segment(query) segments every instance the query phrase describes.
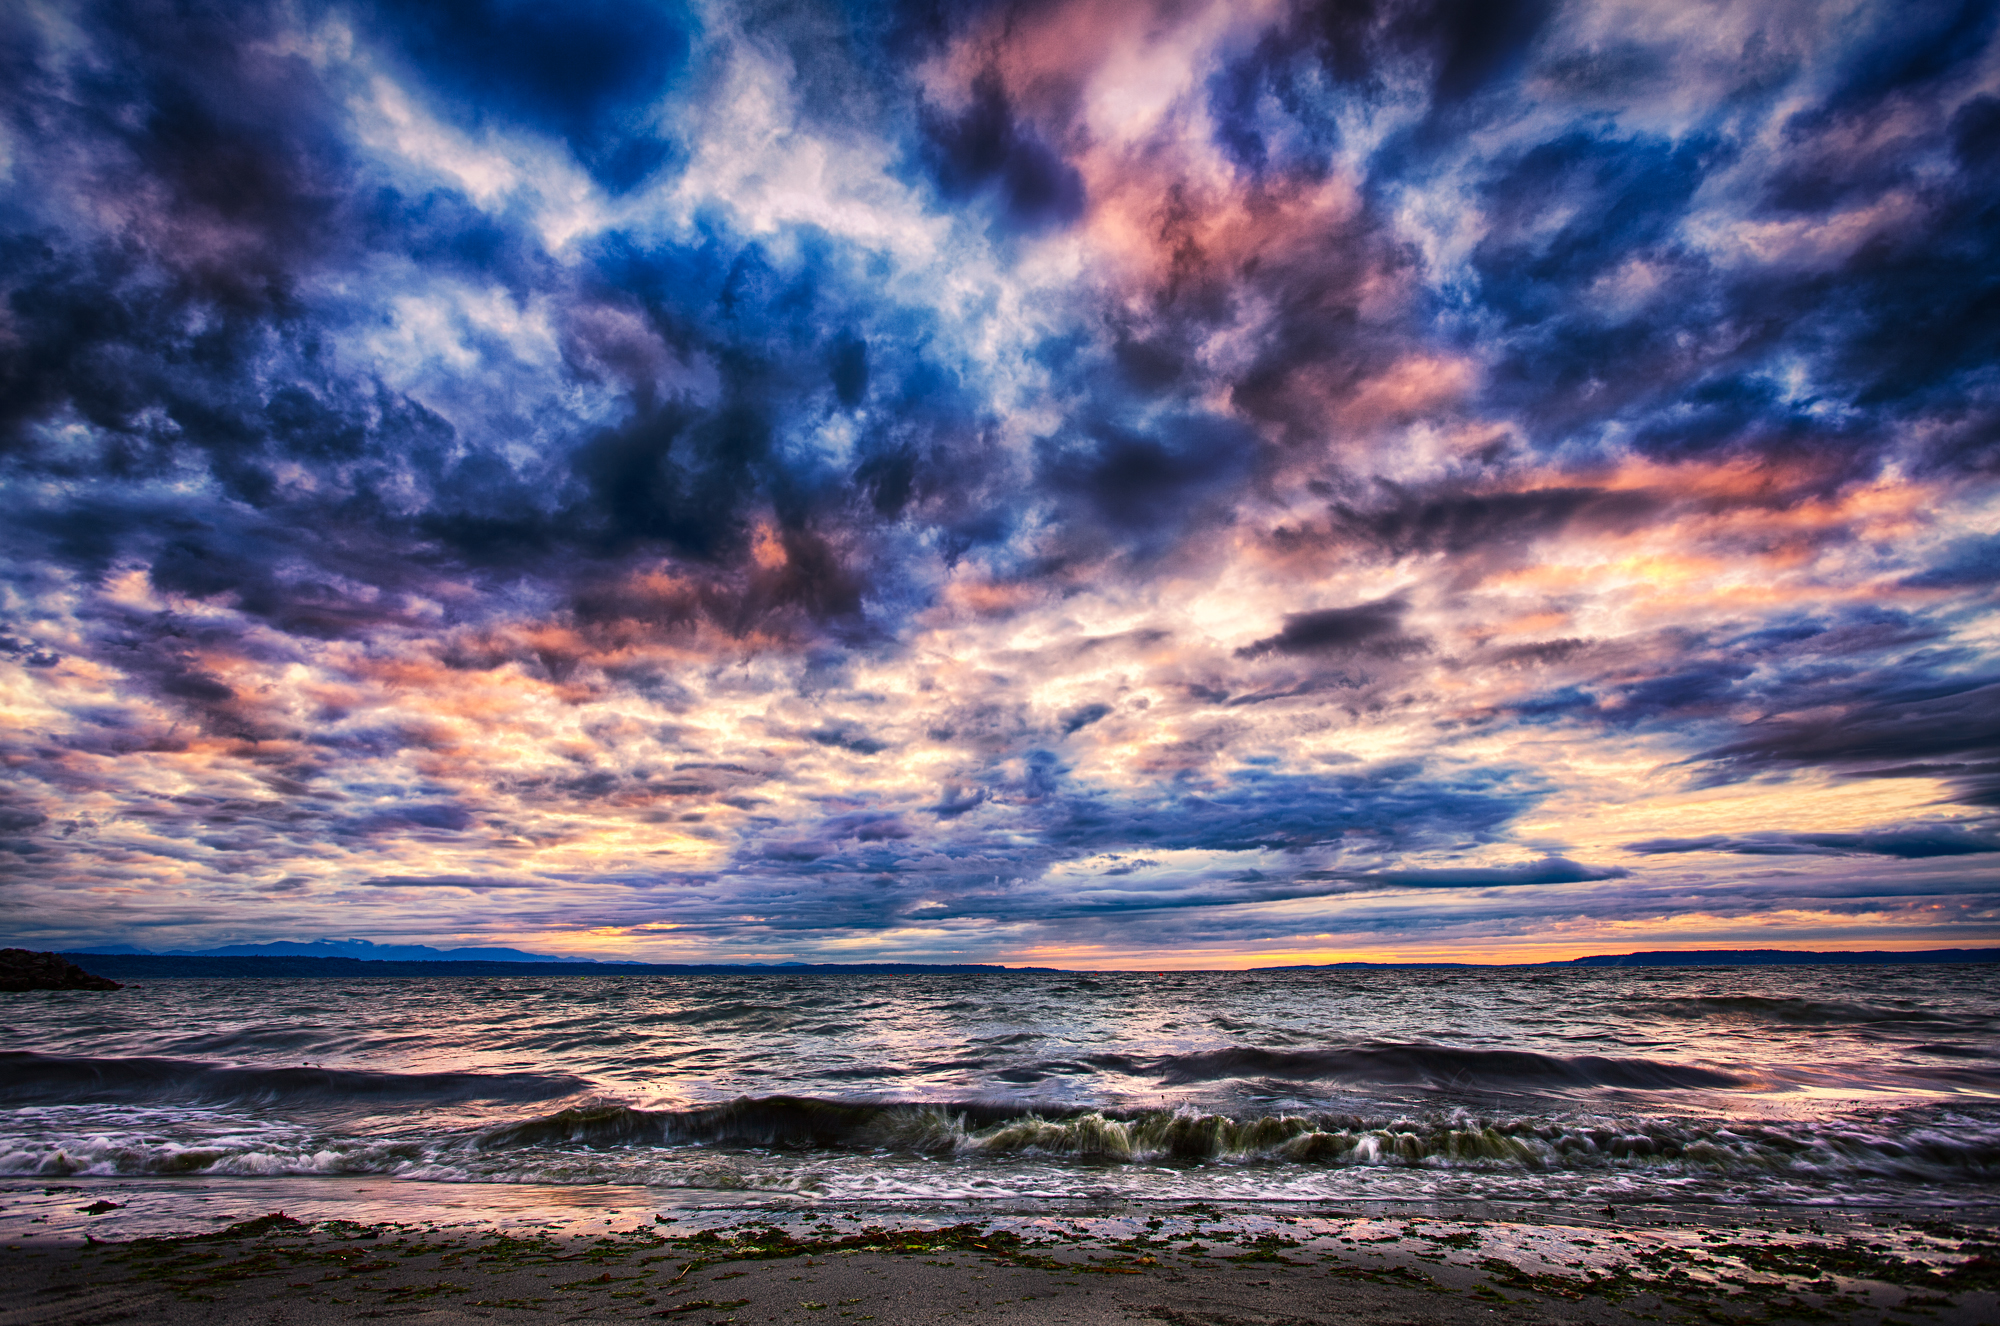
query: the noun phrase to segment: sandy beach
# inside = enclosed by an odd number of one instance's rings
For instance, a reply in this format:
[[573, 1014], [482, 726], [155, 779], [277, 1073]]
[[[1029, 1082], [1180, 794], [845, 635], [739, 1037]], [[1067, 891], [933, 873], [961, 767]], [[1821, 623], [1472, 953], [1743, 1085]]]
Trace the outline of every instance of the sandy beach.
[[206, 1233], [103, 1241], [72, 1223], [42, 1234], [27, 1209], [77, 1208], [74, 1189], [52, 1191], [39, 1203], [8, 1202], [0, 1326], [78, 1326], [115, 1321], [277, 1325], [393, 1319], [425, 1322], [679, 1320], [709, 1324], [830, 1321], [1165, 1322], [1185, 1326], [1298, 1323], [1785, 1321], [1981, 1323], [2000, 1319], [2000, 1244], [1993, 1227], [1869, 1214], [1649, 1211], [1622, 1220], [1441, 1218], [1390, 1212], [1250, 1215], [1197, 1208], [1115, 1220], [1064, 1217], [897, 1228], [856, 1213], [793, 1213], [726, 1224], [622, 1209], [601, 1233], [479, 1227], [473, 1224], [305, 1220], [275, 1212]]

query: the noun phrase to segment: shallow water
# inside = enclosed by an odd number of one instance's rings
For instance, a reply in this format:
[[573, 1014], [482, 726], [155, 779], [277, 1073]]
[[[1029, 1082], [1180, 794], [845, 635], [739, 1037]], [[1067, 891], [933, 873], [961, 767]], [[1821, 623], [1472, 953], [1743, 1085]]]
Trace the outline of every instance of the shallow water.
[[613, 976], [454, 979], [154, 981], [119, 992], [0, 996], [0, 1174], [42, 1177], [198, 1176], [206, 1181], [323, 1174], [431, 1182], [648, 1186], [696, 1205], [1104, 1202], [1537, 1201], [1953, 1205], [1988, 1194], [2000, 1167], [2000, 971], [1989, 966], [1118, 974]]

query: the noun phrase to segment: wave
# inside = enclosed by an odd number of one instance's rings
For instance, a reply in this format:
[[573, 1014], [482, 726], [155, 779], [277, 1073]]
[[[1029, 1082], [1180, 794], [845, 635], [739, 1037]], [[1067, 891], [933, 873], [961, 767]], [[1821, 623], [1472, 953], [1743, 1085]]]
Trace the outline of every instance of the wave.
[[1924, 1043], [1908, 1046], [1909, 1052], [1927, 1054], [1960, 1059], [1990, 1059], [1996, 1056], [1978, 1047], [1954, 1043]]
[[2000, 1174], [2000, 1129], [1988, 1124], [1764, 1125], [1642, 1120], [1590, 1124], [1481, 1117], [1461, 1112], [1429, 1119], [1310, 1113], [1238, 1118], [1189, 1110], [1029, 1112], [988, 1103], [864, 1104], [777, 1095], [676, 1112], [612, 1105], [577, 1108], [487, 1131], [473, 1143], [477, 1151], [702, 1147], [915, 1154], [935, 1157], [1044, 1158], [1103, 1163], [1226, 1162], [1560, 1171], [1639, 1167], [1701, 1172], [1924, 1178], [1961, 1181]]
[[1898, 1075], [1922, 1081], [1947, 1083], [1969, 1089], [1989, 1091], [2000, 1087], [2000, 1067], [1985, 1068], [1933, 1065], [1913, 1065], [1894, 1069]]
[[1278, 1113], [1237, 1117], [1191, 1110], [1025, 1110], [1000, 1102], [869, 1103], [772, 1095], [677, 1111], [608, 1104], [568, 1108], [480, 1132], [437, 1130], [393, 1138], [346, 1136], [195, 1111], [178, 1127], [169, 1108], [66, 1106], [18, 1111], [0, 1145], [0, 1174], [50, 1177], [80, 1175], [380, 1175], [451, 1182], [640, 1183], [681, 1187], [755, 1187], [851, 1172], [859, 1183], [934, 1171], [940, 1161], [968, 1165], [967, 1175], [1036, 1174], [1033, 1183], [1063, 1187], [1051, 1164], [1096, 1172], [1119, 1165], [1249, 1173], [1262, 1166], [1284, 1172], [1396, 1170], [1665, 1182], [1712, 1180], [1759, 1187], [1790, 1182], [1818, 1188], [1864, 1180], [1989, 1187], [2000, 1177], [2000, 1120], [1952, 1112], [1894, 1115], [1871, 1120], [1754, 1122], [1628, 1116], [1562, 1120], [1449, 1111], [1421, 1117], [1330, 1113]]
[[1749, 995], [1716, 995], [1667, 998], [1643, 998], [1632, 1000], [1649, 1012], [1663, 1017], [1698, 1018], [1737, 1015], [1796, 1025], [1828, 1025], [1961, 1024], [1959, 1019], [1921, 1009], [1882, 1007], [1852, 1002]]
[[1727, 1088], [1745, 1085], [1744, 1079], [1712, 1069], [1647, 1060], [1589, 1056], [1557, 1056], [1517, 1050], [1483, 1050], [1421, 1044], [1375, 1042], [1357, 1046], [1315, 1050], [1281, 1051], [1250, 1047], [1233, 1047], [1185, 1055], [1138, 1057], [1111, 1054], [1086, 1057], [1086, 1064], [1139, 1076], [1156, 1076], [1165, 1085], [1184, 1085], [1238, 1078], [1266, 1078], [1290, 1081], [1325, 1081], [1463, 1089], [1551, 1089], [1605, 1087], [1646, 1090]]
[[[1112, 1073], [1153, 1078], [1166, 1087], [1241, 1079], [1329, 1082], [1460, 1090], [1539, 1091], [1603, 1087], [1659, 1091], [1744, 1086], [1743, 1079], [1713, 1069], [1640, 1059], [1549, 1055], [1515, 1050], [1479, 1050], [1420, 1044], [1370, 1043], [1354, 1046], [1292, 1051], [1234, 1046], [1191, 1054], [1152, 1056], [1106, 1054], [1020, 1065], [995, 1074], [1007, 1083], [1027, 1085], [1054, 1077]], [[583, 1078], [564, 1073], [394, 1072], [312, 1066], [242, 1066], [160, 1057], [64, 1057], [25, 1051], [0, 1051], [0, 1106], [127, 1102], [423, 1102], [436, 1104], [549, 1100], [581, 1095], [591, 1087]], [[819, 1078], [878, 1080], [941, 1068], [985, 1067], [988, 1061], [974, 1057], [904, 1069], [884, 1064], [825, 1070]]]
[[479, 1136], [476, 1145], [485, 1150], [539, 1146], [606, 1147], [704, 1145], [800, 1149], [850, 1149], [930, 1152], [955, 1150], [966, 1129], [999, 1123], [1020, 1116], [1018, 1107], [972, 1103], [947, 1106], [851, 1103], [796, 1096], [743, 1097], [723, 1104], [676, 1111], [644, 1110], [622, 1105], [575, 1106], [555, 1114], [493, 1129]]
[[163, 1058], [59, 1057], [24, 1051], [0, 1051], [0, 1104], [11, 1106], [134, 1101], [301, 1103], [320, 1101], [460, 1103], [476, 1101], [527, 1102], [573, 1096], [589, 1086], [582, 1079], [562, 1074], [446, 1072], [402, 1073], [313, 1067], [245, 1067]]
[[195, 1176], [266, 1177], [308, 1175], [412, 1175], [430, 1159], [425, 1148], [412, 1144], [373, 1143], [351, 1140], [313, 1144], [242, 1142], [177, 1143], [154, 1136], [89, 1136], [72, 1138], [0, 1141], [0, 1174], [41, 1178], [116, 1176]]

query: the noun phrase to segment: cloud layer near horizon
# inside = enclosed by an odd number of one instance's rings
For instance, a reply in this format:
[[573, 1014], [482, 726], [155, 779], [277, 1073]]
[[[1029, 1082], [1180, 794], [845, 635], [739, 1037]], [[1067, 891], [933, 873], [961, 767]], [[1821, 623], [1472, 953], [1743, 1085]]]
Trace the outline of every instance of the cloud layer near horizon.
[[1251, 955], [1546, 954], [1681, 944], [1939, 947], [2000, 939], [2000, 678], [1992, 592], [2000, 561], [2000, 57], [1993, 6], [1394, 0], [916, 5], [171, 4], [15, 5], [0, 20], [0, 549], [0, 929], [38, 945], [118, 940], [159, 948], [330, 934], [695, 959], [762, 957], [1200, 963]]

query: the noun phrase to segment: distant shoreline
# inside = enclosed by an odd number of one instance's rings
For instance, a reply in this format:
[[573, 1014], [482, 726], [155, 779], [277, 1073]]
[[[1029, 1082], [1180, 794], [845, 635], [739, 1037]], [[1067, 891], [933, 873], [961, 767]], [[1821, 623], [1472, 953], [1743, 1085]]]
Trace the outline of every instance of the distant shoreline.
[[[659, 964], [608, 962], [457, 960], [383, 960], [336, 957], [274, 956], [218, 956], [65, 952], [59, 955], [98, 975], [117, 980], [227, 978], [342, 978], [616, 976], [800, 975], [982, 975], [1012, 973], [1116, 975], [1110, 971], [969, 964]], [[1781, 950], [1721, 950], [1659, 951], [1524, 964], [1351, 962], [1240, 969], [1260, 972], [1421, 969], [1430, 970], [1511, 970], [1625, 967], [1694, 967], [1800, 965], [2000, 964], [2000, 948], [1911, 951], [1820, 952]]]

